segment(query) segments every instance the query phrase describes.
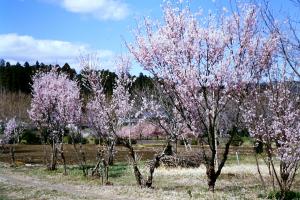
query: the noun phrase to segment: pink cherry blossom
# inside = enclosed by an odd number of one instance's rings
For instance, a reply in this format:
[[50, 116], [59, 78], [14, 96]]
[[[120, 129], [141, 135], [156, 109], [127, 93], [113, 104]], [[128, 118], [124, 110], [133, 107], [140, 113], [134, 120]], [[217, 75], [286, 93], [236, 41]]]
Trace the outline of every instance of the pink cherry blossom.
[[66, 163], [63, 148], [63, 143], [64, 131], [69, 124], [76, 125], [81, 121], [81, 106], [82, 106], [80, 94], [80, 88], [77, 82], [69, 79], [67, 75], [63, 73], [59, 73], [55, 68], [50, 71], [37, 73], [33, 78], [31, 107], [28, 112], [31, 119], [39, 129], [46, 129], [49, 134], [49, 138], [52, 143], [52, 151], [50, 167], [51, 170], [56, 169], [57, 151], [59, 151], [63, 161], [65, 173], [66, 175]]
[[221, 172], [227, 158], [226, 153], [218, 156], [218, 141], [220, 137], [226, 136], [228, 141], [225, 147], [227, 153], [233, 136], [228, 135], [234, 127], [239, 127], [241, 108], [246, 88], [259, 80], [272, 64], [277, 47], [278, 37], [276, 33], [264, 34], [259, 23], [259, 8], [252, 5], [247, 5], [242, 8], [239, 14], [235, 13], [231, 15], [224, 13], [217, 16], [212, 14], [204, 16], [192, 12], [188, 3], [180, 2], [175, 6], [167, 0], [163, 8], [163, 17], [162, 22], [152, 21], [146, 17], [143, 24], [138, 26], [134, 33], [135, 39], [133, 43], [127, 43], [127, 47], [137, 62], [157, 80], [157, 88], [159, 95], [164, 97], [176, 111], [170, 112], [174, 114], [177, 130], [188, 128], [200, 141], [201, 146], [209, 144], [209, 150], [203, 149], [203, 158], [206, 162], [209, 189], [213, 190], [216, 180]]
[[[296, 85], [291, 76], [288, 76], [285, 71], [285, 66], [283, 69], [275, 68], [271, 70], [270, 78], [265, 87], [261, 86], [253, 90], [249, 99], [245, 105], [244, 116], [245, 123], [252, 137], [258, 142], [260, 142], [264, 145], [267, 157], [270, 164], [272, 173], [275, 177], [282, 195], [290, 189], [294, 181], [294, 177], [298, 169], [300, 158], [300, 124], [299, 120], [300, 116], [299, 102], [300, 100], [295, 91]], [[279, 161], [280, 166], [279, 170], [274, 167], [275, 161]], [[280, 74], [280, 76], [277, 75], [273, 76], [275, 74]]]
[[18, 124], [15, 117], [11, 119], [6, 123], [4, 131], [4, 137], [2, 142], [5, 143], [9, 143], [12, 139], [14, 144], [17, 141], [19, 137], [22, 132], [22, 128], [21, 128], [20, 124]]
[[55, 131], [60, 131], [64, 129], [68, 124], [76, 124], [80, 121], [81, 115], [81, 108], [80, 89], [76, 81], [73, 81], [68, 78], [66, 74], [59, 73], [54, 69], [49, 72], [42, 72], [37, 74], [33, 77], [33, 81], [32, 90], [33, 88], [31, 107], [28, 112], [31, 119], [38, 127], [44, 127], [50, 130]]

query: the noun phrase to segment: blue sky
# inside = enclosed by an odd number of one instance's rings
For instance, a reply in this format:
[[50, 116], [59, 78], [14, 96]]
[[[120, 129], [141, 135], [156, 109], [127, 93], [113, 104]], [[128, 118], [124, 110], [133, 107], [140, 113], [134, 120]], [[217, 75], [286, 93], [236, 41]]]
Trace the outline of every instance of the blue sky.
[[[161, 8], [162, 0], [0, 0], [0, 58], [13, 62], [18, 62], [22, 63], [26, 61], [33, 63], [37, 60], [44, 63], [61, 64], [68, 62], [73, 67], [78, 68], [78, 58], [81, 54], [92, 53], [96, 52], [100, 59], [104, 68], [113, 69], [112, 61], [115, 56], [121, 53], [126, 53], [126, 49], [124, 46], [124, 39], [130, 42], [132, 39], [130, 31], [135, 28], [136, 20], [145, 16], [149, 16], [155, 19], [159, 19], [161, 15]], [[228, 0], [192, 0], [191, 5], [195, 8], [200, 7], [205, 11], [210, 9], [213, 10], [228, 6]], [[276, 11], [281, 9], [290, 11], [294, 8], [288, 0], [274, 0], [272, 6]], [[138, 73], [141, 69], [135, 68], [132, 73]]]

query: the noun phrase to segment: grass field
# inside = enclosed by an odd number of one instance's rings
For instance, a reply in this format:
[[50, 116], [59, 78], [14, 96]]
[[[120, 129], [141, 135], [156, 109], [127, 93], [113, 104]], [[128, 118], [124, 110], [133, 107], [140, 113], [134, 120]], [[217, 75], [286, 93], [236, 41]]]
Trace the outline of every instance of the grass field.
[[[43, 167], [26, 167], [22, 166], [14, 168], [10, 168], [5, 164], [1, 164], [0, 175], [0, 199], [98, 199], [170, 199], [174, 200], [179, 199], [265, 199], [272, 188], [262, 188], [254, 164], [227, 165], [224, 169], [216, 185], [216, 191], [214, 194], [207, 191], [205, 172], [204, 167], [186, 169], [180, 168], [168, 169], [170, 168], [161, 167], [155, 172], [154, 189], [142, 189], [136, 186], [134, 177], [130, 167], [125, 163], [118, 163], [110, 169], [110, 181], [114, 184], [111, 186], [102, 186], [99, 179], [88, 177], [83, 177], [80, 168], [73, 166], [69, 167], [67, 176], [63, 175], [63, 170], [61, 167], [56, 171], [48, 171]], [[300, 191], [300, 179], [298, 175], [293, 191]], [[262, 167], [262, 171], [265, 178], [269, 175], [266, 167]], [[2, 175], [9, 180], [3, 181]]]
[[[114, 185], [106, 186], [101, 185], [100, 178], [90, 177], [84, 177], [81, 170], [74, 163], [68, 166], [68, 175], [63, 175], [63, 170], [61, 166], [55, 171], [48, 171], [45, 166], [26, 167], [19, 159], [19, 167], [11, 168], [6, 162], [0, 162], [0, 199], [135, 199], [171, 199], [171, 200], [184, 199], [266, 199], [268, 194], [272, 191], [271, 184], [265, 188], [262, 187], [256, 167], [254, 158], [247, 147], [243, 149], [233, 149], [230, 154], [229, 158], [216, 184], [216, 189], [215, 194], [207, 191], [205, 168], [202, 164], [199, 168], [169, 168], [162, 166], [155, 171], [154, 178], [153, 189], [142, 189], [136, 186], [135, 179], [131, 167], [126, 158], [117, 161], [114, 166], [110, 167], [109, 179]], [[262, 173], [267, 182], [270, 183], [267, 167], [264, 165], [262, 160], [260, 160]], [[293, 190], [300, 191], [300, 176], [297, 175]], [[143, 148], [150, 158], [156, 150], [151, 147]], [[145, 161], [140, 161], [143, 174], [147, 174], [147, 167], [144, 166]], [[235, 152], [240, 151], [239, 162], [239, 166], [237, 163]], [[90, 164], [94, 164], [91, 159]]]

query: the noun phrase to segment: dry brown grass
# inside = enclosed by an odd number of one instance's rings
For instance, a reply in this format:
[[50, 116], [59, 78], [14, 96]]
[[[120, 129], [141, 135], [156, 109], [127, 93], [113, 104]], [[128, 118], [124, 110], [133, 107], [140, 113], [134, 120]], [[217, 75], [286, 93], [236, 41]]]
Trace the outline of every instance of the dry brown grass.
[[[50, 183], [49, 185], [60, 183], [65, 188], [56, 196], [59, 200], [63, 191], [63, 198], [72, 199], [72, 191], [76, 190], [88, 199], [94, 199], [92, 195], [100, 195], [104, 196], [108, 199], [167, 199], [175, 200], [180, 199], [264, 199], [271, 189], [270, 187], [263, 189], [259, 180], [259, 177], [256, 169], [256, 165], [249, 163], [238, 165], [229, 165], [225, 166], [220, 177], [217, 182], [215, 193], [208, 192], [206, 183], [205, 168], [202, 166], [198, 168], [173, 168], [173, 169], [162, 167], [156, 170], [154, 181], [154, 189], [143, 189], [136, 187], [134, 178], [130, 167], [126, 167], [110, 179], [114, 184], [113, 186], [100, 186], [100, 181], [88, 179], [82, 177], [79, 169], [75, 168], [69, 170], [69, 174], [67, 177], [62, 175], [62, 168], [55, 172], [49, 172], [44, 170], [44, 168], [29, 168], [21, 167], [16, 169], [6, 168], [0, 169], [0, 178], [2, 173], [10, 173], [16, 176], [28, 176], [36, 181], [40, 181]], [[266, 167], [262, 165], [261, 168], [263, 176], [266, 178], [268, 177], [268, 171]], [[33, 194], [40, 194], [38, 187], [26, 189]], [[300, 178], [298, 175], [294, 190], [300, 191]], [[48, 191], [44, 192], [50, 197], [45, 199], [52, 199], [51, 186]], [[120, 170], [117, 167], [110, 170], [115, 171]], [[143, 167], [143, 172], [146, 172], [147, 167]], [[14, 192], [14, 188], [8, 189]], [[24, 186], [18, 185], [19, 188]], [[65, 192], [71, 190], [70, 193]]]

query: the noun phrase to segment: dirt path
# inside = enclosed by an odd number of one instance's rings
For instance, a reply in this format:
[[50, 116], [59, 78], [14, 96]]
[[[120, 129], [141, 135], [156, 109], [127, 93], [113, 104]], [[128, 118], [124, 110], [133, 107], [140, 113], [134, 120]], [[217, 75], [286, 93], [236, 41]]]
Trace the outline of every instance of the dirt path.
[[67, 183], [56, 183], [54, 184], [38, 178], [25, 175], [21, 173], [14, 173], [9, 169], [1, 166], [0, 171], [0, 183], [13, 186], [20, 188], [25, 188], [30, 191], [31, 190], [36, 190], [44, 192], [60, 192], [64, 199], [103, 199], [108, 200], [123, 199], [125, 198], [114, 194], [114, 188], [111, 186], [101, 186], [101, 187], [85, 185], [74, 185]]

